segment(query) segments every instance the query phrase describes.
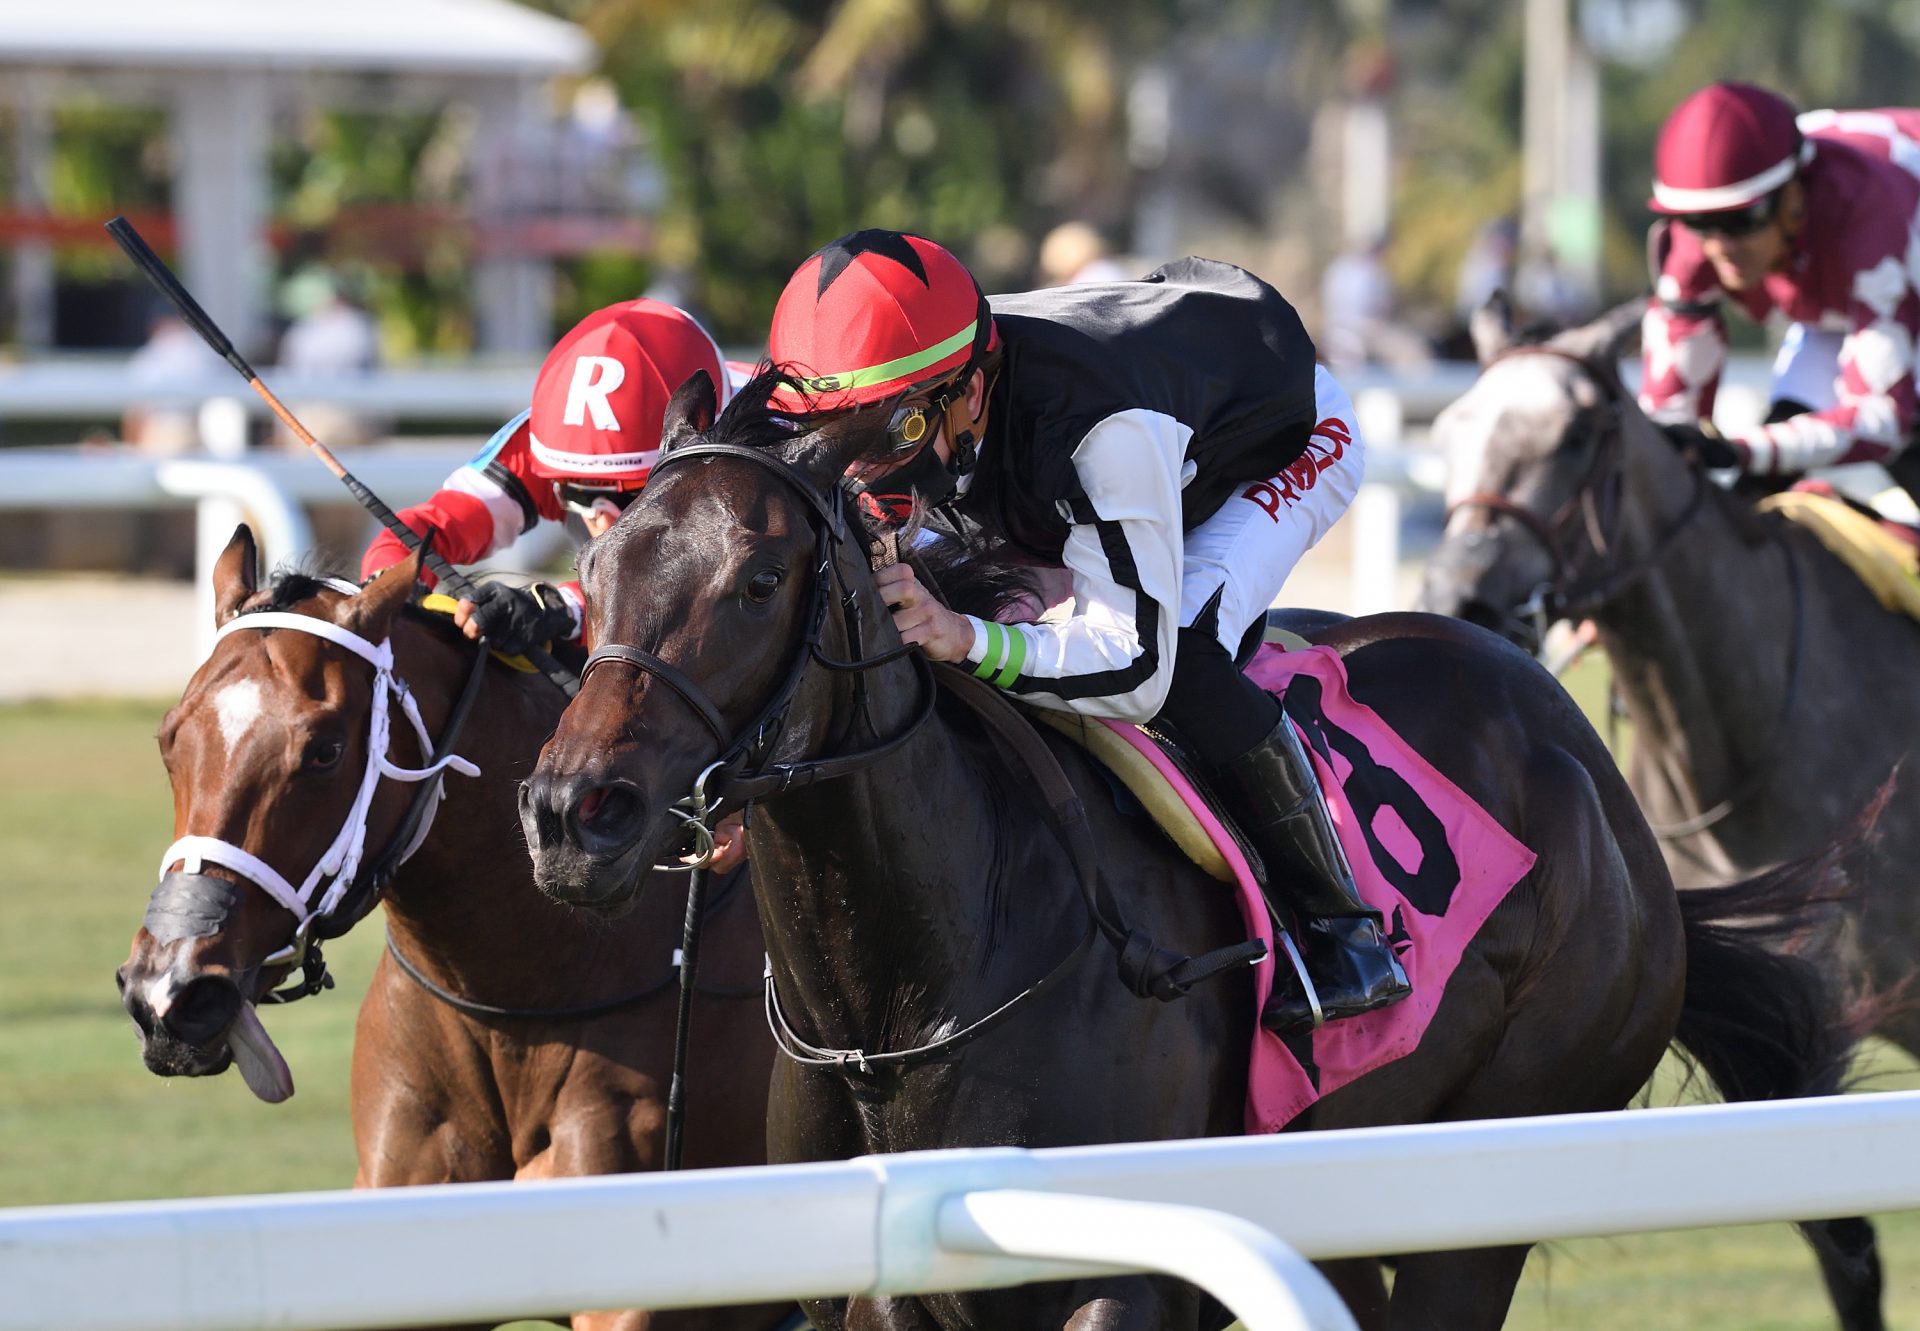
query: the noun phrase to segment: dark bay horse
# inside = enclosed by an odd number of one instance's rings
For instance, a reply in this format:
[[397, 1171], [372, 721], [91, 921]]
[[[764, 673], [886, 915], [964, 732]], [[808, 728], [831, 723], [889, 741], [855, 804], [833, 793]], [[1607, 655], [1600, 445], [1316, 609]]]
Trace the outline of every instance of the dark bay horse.
[[[383, 900], [393, 949], [383, 955], [359, 1012], [352, 1064], [352, 1113], [361, 1187], [596, 1174], [658, 1167], [678, 985], [668, 982], [683, 909], [685, 877], [658, 882], [644, 910], [615, 926], [553, 905], [531, 890], [514, 797], [565, 700], [545, 679], [489, 660], [472, 717], [455, 747], [480, 767], [477, 779], [448, 774], [446, 799], [417, 852], [392, 878]], [[225, 838], [290, 877], [316, 862], [345, 819], [366, 766], [375, 669], [343, 645], [294, 628], [229, 632], [198, 671], [158, 735], [175, 795], [175, 834]], [[118, 978], [151, 1070], [166, 1075], [215, 1075], [238, 1058], [251, 1086], [268, 1099], [291, 1093], [290, 1077], [253, 1007], [289, 973], [269, 959], [288, 942], [294, 917], [245, 875], [209, 862], [199, 875], [162, 884]], [[711, 912], [703, 987], [719, 995], [699, 1001], [689, 1088], [688, 1164], [707, 1166], [762, 1163], [766, 1088], [772, 1049], [757, 1002], [762, 947], [741, 873], [739, 889]], [[311, 576], [284, 574], [257, 590], [253, 538], [242, 527], [215, 568], [216, 613], [221, 624], [277, 613], [307, 616], [392, 648], [395, 677], [414, 694], [429, 735], [440, 736], [476, 652], [443, 618], [409, 609], [416, 569], [403, 563], [354, 596]], [[579, 1314], [575, 1328], [756, 1328], [780, 1325], [788, 1308]], [[367, 814], [366, 864], [395, 836], [416, 786], [381, 780]], [[512, 1010], [505, 1016], [458, 1011], [404, 972], [396, 956], [458, 1000]], [[425, 763], [397, 702], [391, 730], [396, 763]]]
[[[1451, 516], [1426, 573], [1421, 608], [1459, 615], [1529, 641], [1538, 635], [1519, 608], [1534, 601], [1551, 616], [1591, 618], [1634, 726], [1629, 782], [1657, 830], [1676, 880], [1684, 886], [1729, 881], [1834, 842], [1898, 771], [1920, 737], [1920, 625], [1884, 609], [1859, 579], [1809, 532], [1706, 480], [1619, 385], [1614, 369], [1619, 348], [1638, 327], [1636, 306], [1533, 346], [1513, 345], [1503, 305], [1495, 302], [1475, 322], [1485, 370], [1472, 390], [1438, 417], [1433, 437], [1449, 454]], [[1874, 832], [1849, 863], [1860, 890], [1838, 963], [1880, 994], [1899, 993], [1920, 965], [1920, 781], [1897, 780]], [[1920, 1006], [1877, 1004], [1878, 1032], [1920, 1057]]]
[[[1244, 965], [1169, 1002], [1134, 997], [1117, 979], [1114, 955], [1092, 932], [1074, 864], [1028, 768], [899, 645], [837, 484], [884, 434], [886, 408], [802, 434], [765, 415], [766, 380], [744, 390], [715, 425], [711, 388], [696, 378], [669, 406], [665, 453], [644, 496], [582, 558], [597, 656], [523, 794], [523, 819], [542, 891], [616, 917], [647, 898], [646, 866], [678, 849], [682, 815], [708, 795], [747, 798], [754, 884], [791, 1055], [775, 1069], [769, 1127], [771, 1156], [786, 1162], [950, 1146], [1046, 1146], [1240, 1133], [1254, 1002]], [[1321, 1099], [1299, 1126], [1325, 1128], [1621, 1108], [1642, 1086], [1677, 1031], [1725, 1091], [1755, 1098], [1830, 1090], [1842, 1055], [1837, 1020], [1811, 968], [1768, 954], [1707, 916], [1776, 908], [1794, 886], [1784, 874], [1682, 909], [1644, 820], [1600, 739], [1556, 682], [1527, 655], [1485, 630], [1432, 616], [1386, 615], [1330, 627], [1320, 637], [1344, 653], [1353, 691], [1538, 854], [1538, 862], [1478, 933], [1416, 1052]], [[1192, 1288], [1137, 1275], [965, 1294], [824, 1302], [807, 1310], [825, 1328], [1200, 1328], [1225, 1320]], [[1169, 948], [1195, 954], [1245, 937], [1228, 895], [1116, 802], [1081, 752], [1041, 732], [1079, 794], [1104, 883], [1133, 924]], [[1377, 1261], [1332, 1262], [1327, 1270], [1365, 1326], [1470, 1330], [1501, 1325], [1528, 1247], [1402, 1256], [1389, 1302]], [[1852, 1255], [1814, 1226], [1849, 1327], [1879, 1327], [1877, 1266], [1870, 1246]]]

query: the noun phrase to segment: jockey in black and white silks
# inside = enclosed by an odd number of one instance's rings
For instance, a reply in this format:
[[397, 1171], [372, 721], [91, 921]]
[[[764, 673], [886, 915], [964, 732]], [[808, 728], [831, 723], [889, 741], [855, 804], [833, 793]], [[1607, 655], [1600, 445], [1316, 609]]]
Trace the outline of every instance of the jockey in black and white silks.
[[871, 230], [843, 237], [807, 260], [787, 285], [774, 316], [769, 357], [788, 378], [770, 405], [802, 420], [895, 399], [891, 459], [856, 476], [869, 512], [899, 513], [909, 498], [953, 507], [1038, 563], [1063, 566], [1072, 578], [1071, 614], [1006, 625], [952, 613], [919, 586], [905, 564], [882, 571], [882, 586], [903, 637], [1036, 705], [1135, 722], [1157, 721], [1178, 732], [1273, 870], [1265, 876], [1309, 922], [1306, 965], [1317, 993], [1279, 991], [1265, 1020], [1286, 1031], [1384, 1006], [1409, 992], [1405, 977], [1351, 880], [1303, 745], [1274, 698], [1243, 677], [1235, 661], [1294, 566], [1348, 507], [1363, 477], [1364, 451], [1348, 396], [1322, 367], [1293, 308], [1268, 285], [1235, 266], [1189, 257], [1133, 282], [1089, 284], [987, 299], [955, 256], [923, 237]]

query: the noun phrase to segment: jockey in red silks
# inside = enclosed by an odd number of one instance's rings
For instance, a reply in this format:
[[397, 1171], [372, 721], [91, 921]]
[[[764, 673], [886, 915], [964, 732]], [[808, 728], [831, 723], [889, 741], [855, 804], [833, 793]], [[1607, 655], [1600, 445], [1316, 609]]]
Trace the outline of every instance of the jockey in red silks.
[[1642, 407], [1663, 423], [1692, 427], [1709, 415], [1727, 351], [1721, 302], [1732, 301], [1758, 321], [1778, 310], [1790, 323], [1773, 374], [1767, 422], [1724, 439], [1696, 439], [1703, 461], [1759, 475], [1789, 475], [1845, 462], [1893, 463], [1905, 448], [1916, 418], [1915, 345], [1920, 332], [1920, 110], [1816, 111], [1800, 115], [1780, 96], [1747, 84], [1719, 82], [1689, 97], [1670, 115], [1658, 139], [1651, 209], [1659, 214], [1649, 244], [1656, 270], [1654, 297], [1644, 318]]
[[893, 520], [919, 505], [946, 507], [1039, 564], [1063, 566], [1072, 577], [1071, 614], [1030, 623], [993, 623], [953, 612], [920, 586], [907, 563], [880, 570], [877, 581], [903, 639], [1039, 707], [1174, 728], [1261, 854], [1267, 886], [1307, 921], [1303, 949], [1321, 1013], [1300, 986], [1276, 990], [1262, 1021], [1285, 1032], [1383, 1007], [1411, 991], [1373, 910], [1359, 897], [1305, 747], [1275, 698], [1241, 674], [1235, 655], [1264, 628], [1264, 614], [1295, 564], [1349, 505], [1363, 477], [1364, 451], [1348, 396], [1322, 367], [1294, 309], [1271, 287], [1238, 267], [1196, 258], [1169, 263], [1140, 281], [1093, 283], [988, 299], [959, 259], [925, 237], [872, 229], [839, 238], [803, 263], [780, 296], [769, 338], [770, 357], [784, 377], [769, 409], [801, 421], [891, 403], [887, 455], [850, 476], [868, 514]]
[[[734, 380], [713, 338], [691, 315], [674, 306], [645, 298], [606, 307], [584, 318], [552, 348], [536, 379], [531, 408], [501, 427], [476, 457], [456, 470], [427, 502], [399, 511], [399, 518], [417, 533], [435, 532], [435, 549], [453, 564], [469, 564], [498, 553], [539, 522], [576, 514], [592, 537], [604, 533], [643, 489], [658, 454], [665, 408], [673, 392], [698, 370], [709, 374], [720, 402], [728, 400]], [[478, 584], [474, 600], [460, 600], [454, 619], [470, 639], [485, 636], [492, 647], [509, 655], [548, 641], [581, 642], [585, 607], [578, 582], [521, 586], [489, 580]], [[739, 815], [716, 825], [713, 869], [726, 872], [745, 856]], [[363, 556], [362, 575], [366, 578], [402, 560], [407, 552], [395, 536], [382, 531]]]
[[[531, 408], [501, 427], [477, 456], [456, 470], [429, 500], [397, 514], [414, 532], [435, 532], [435, 550], [455, 565], [477, 562], [504, 549], [542, 519], [560, 520], [571, 511], [594, 537], [605, 531], [644, 487], [657, 454], [666, 402], [695, 371], [707, 372], [722, 403], [731, 391], [728, 369], [714, 340], [692, 316], [672, 305], [641, 298], [604, 308], [586, 317], [556, 344], [537, 376]], [[520, 586], [484, 581], [472, 602], [462, 601], [455, 619], [471, 639], [485, 635], [494, 648], [510, 654], [547, 641], [581, 641], [584, 603], [577, 583]], [[362, 576], [367, 578], [407, 556], [398, 538], [383, 530], [363, 557]]]

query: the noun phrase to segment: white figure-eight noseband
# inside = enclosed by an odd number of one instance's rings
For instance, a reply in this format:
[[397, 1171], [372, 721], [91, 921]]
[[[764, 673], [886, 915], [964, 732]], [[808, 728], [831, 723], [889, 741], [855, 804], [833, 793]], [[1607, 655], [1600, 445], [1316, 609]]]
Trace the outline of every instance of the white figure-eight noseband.
[[[427, 767], [413, 770], [395, 765], [386, 755], [390, 740], [390, 697], [395, 694], [419, 738], [423, 755], [431, 755], [433, 745], [410, 690], [394, 676], [391, 639], [376, 644], [331, 622], [299, 614], [269, 611], [239, 615], [217, 630], [216, 641], [238, 631], [284, 629], [313, 634], [348, 649], [375, 666], [375, 676], [369, 722], [367, 767], [342, 829], [299, 888], [254, 853], [219, 838], [189, 835], [176, 840], [164, 853], [158, 872], [163, 879], [176, 863], [187, 873], [197, 873], [206, 862], [228, 868], [256, 884], [295, 916], [299, 927], [336, 909], [351, 884], [362, 859], [371, 803], [382, 775], [403, 782], [438, 781], [447, 768], [470, 777], [480, 775], [477, 765], [452, 753]], [[443, 791], [429, 805], [399, 862], [411, 857], [428, 835]], [[333, 877], [315, 904], [324, 878]]]

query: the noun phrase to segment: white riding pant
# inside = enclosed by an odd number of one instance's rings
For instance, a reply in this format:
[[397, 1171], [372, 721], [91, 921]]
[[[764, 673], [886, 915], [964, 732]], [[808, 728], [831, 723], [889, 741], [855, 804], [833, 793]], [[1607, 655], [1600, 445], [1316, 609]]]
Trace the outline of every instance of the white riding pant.
[[1790, 399], [1818, 412], [1836, 405], [1840, 351], [1846, 335], [1843, 331], [1817, 329], [1796, 321], [1788, 327], [1772, 367], [1770, 389], [1770, 403]]
[[1290, 573], [1351, 505], [1365, 476], [1365, 452], [1350, 397], [1325, 367], [1316, 367], [1316, 422], [1306, 454], [1278, 475], [1243, 487], [1215, 513], [1185, 535], [1179, 624], [1191, 627], [1216, 595], [1220, 597], [1216, 635], [1230, 654], [1236, 652], [1247, 629], [1273, 605]]

